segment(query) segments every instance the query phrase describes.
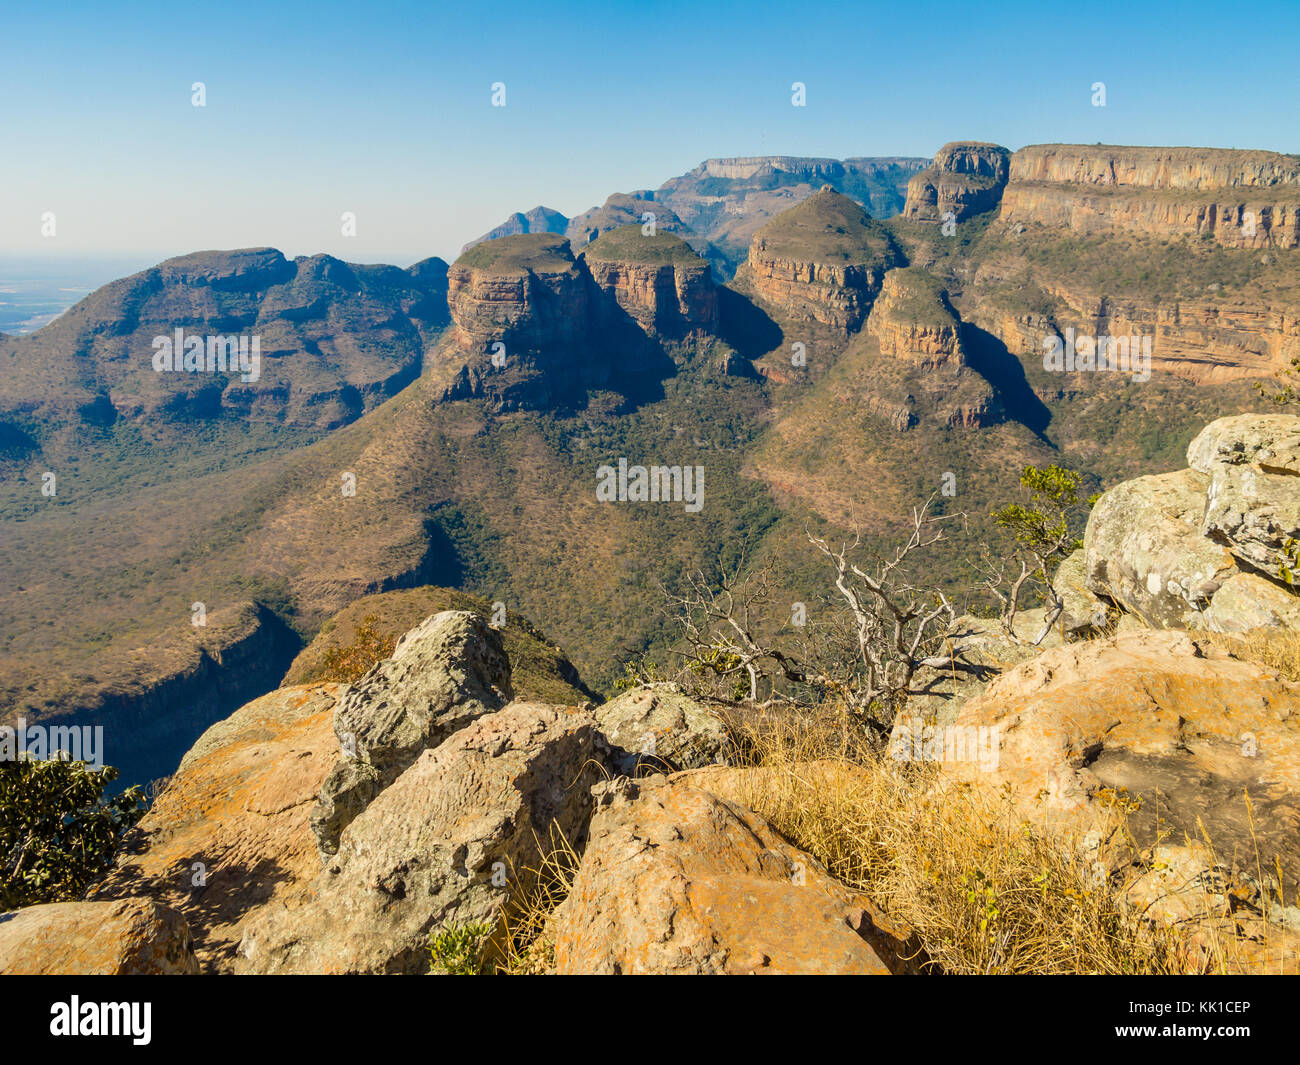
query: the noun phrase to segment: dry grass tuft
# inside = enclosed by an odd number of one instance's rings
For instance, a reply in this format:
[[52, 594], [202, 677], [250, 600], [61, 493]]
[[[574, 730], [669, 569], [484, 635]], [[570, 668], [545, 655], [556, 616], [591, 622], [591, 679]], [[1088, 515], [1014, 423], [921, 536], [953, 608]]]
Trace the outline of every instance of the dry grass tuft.
[[766, 817], [779, 832], [822, 862], [835, 877], [871, 896], [891, 917], [912, 925], [935, 969], [947, 973], [1166, 973], [1180, 970], [1178, 939], [1133, 915], [1120, 903], [1126, 873], [1110, 874], [1105, 871], [1132, 869], [1131, 842], [1124, 830], [1124, 805], [1117, 802], [1107, 846], [1086, 852], [1070, 841], [1030, 827], [1013, 815], [1009, 795], [996, 796], [942, 779], [932, 766], [900, 763], [860, 746], [847, 726], [836, 731], [792, 721], [753, 739], [758, 771], [741, 775], [736, 798]]
[[1274, 670], [1287, 679], [1293, 681], [1300, 681], [1300, 631], [1277, 628], [1259, 628], [1242, 634], [1203, 633], [1203, 635], [1216, 645], [1242, 659]]

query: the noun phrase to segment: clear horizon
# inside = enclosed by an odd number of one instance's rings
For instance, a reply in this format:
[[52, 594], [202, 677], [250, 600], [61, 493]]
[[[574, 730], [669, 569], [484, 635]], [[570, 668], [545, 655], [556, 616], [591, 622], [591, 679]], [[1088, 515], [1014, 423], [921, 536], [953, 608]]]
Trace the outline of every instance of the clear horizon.
[[[53, 13], [29, 7], [5, 15], [13, 48], [0, 74], [6, 106], [0, 129], [12, 165], [0, 183], [0, 257], [148, 260], [199, 250], [272, 245], [291, 257], [324, 252], [353, 262], [409, 263], [434, 255], [453, 260], [463, 244], [519, 212], [541, 204], [573, 217], [616, 193], [654, 187], [714, 156], [928, 156], [953, 139], [990, 140], [1012, 148], [1047, 142], [1177, 145], [1293, 151], [1300, 147], [1300, 122], [1294, 107], [1260, 108], [1260, 99], [1297, 100], [1300, 67], [1246, 62], [1227, 79], [1206, 78], [1195, 61], [1220, 7], [1207, 3], [1131, 5], [1110, 16], [1103, 9], [1010, 2], [980, 10], [939, 0], [910, 7], [829, 4], [803, 15], [784, 5], [595, 4], [580, 2], [476, 10], [405, 3], [383, 5], [362, 20], [339, 4], [286, 4], [272, 12], [241, 2], [218, 14], [145, 3], [122, 13], [75, 1]], [[1267, 2], [1255, 8], [1275, 54], [1295, 54], [1300, 34], [1291, 5]], [[1092, 106], [1092, 85], [1106, 83], [1106, 107]], [[794, 82], [806, 85], [806, 107], [791, 106]], [[356, 215], [356, 236], [341, 234], [343, 212]], [[492, 85], [505, 84], [505, 107], [492, 106]], [[42, 236], [44, 213], [54, 212], [56, 236]], [[193, 107], [193, 83], [204, 83], [205, 107]]]

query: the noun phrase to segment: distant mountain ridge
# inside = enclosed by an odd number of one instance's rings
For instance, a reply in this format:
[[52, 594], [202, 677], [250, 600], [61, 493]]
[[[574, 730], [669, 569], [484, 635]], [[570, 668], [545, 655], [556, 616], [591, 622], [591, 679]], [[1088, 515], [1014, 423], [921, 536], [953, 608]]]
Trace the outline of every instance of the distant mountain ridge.
[[746, 255], [753, 231], [770, 218], [810, 196], [824, 184], [862, 204], [878, 219], [896, 215], [903, 209], [909, 177], [931, 164], [929, 159], [897, 157], [834, 159], [774, 155], [708, 159], [687, 174], [667, 180], [658, 189], [611, 195], [604, 205], [569, 219], [557, 211], [543, 207], [512, 216], [501, 225], [466, 245], [464, 251], [483, 241], [522, 233], [566, 233], [576, 251], [595, 237], [619, 225], [639, 223], [646, 212], [656, 214], [656, 225], [684, 238], [712, 263], [721, 280], [729, 278]]

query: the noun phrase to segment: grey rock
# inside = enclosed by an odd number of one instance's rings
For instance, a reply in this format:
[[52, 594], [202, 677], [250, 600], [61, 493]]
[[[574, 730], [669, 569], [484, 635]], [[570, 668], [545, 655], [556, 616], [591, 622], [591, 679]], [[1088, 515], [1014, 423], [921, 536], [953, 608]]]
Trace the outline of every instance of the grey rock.
[[445, 611], [426, 620], [401, 637], [391, 658], [375, 665], [338, 703], [333, 724], [343, 755], [327, 777], [311, 822], [323, 854], [334, 853], [341, 830], [427, 748], [433, 747], [481, 715], [501, 708], [513, 697], [509, 664], [499, 633], [477, 614], [461, 611]]
[[336, 856], [314, 882], [304, 905], [259, 913], [246, 925], [234, 971], [249, 973], [421, 973], [429, 970], [428, 942], [432, 931], [474, 923], [495, 923], [508, 899], [529, 887], [554, 829], [581, 849], [591, 812], [591, 789], [604, 758], [603, 741], [590, 710], [518, 702], [481, 717], [420, 756], [342, 831]]
[[598, 707], [595, 712], [596, 719], [611, 747], [611, 765], [618, 772], [631, 776], [642, 765], [657, 771], [695, 768], [727, 762], [734, 746], [727, 727], [717, 715], [702, 704], [668, 686], [656, 685], [633, 689]]
[[1211, 474], [1219, 467], [1253, 465], [1270, 472], [1285, 472], [1300, 476], [1300, 417], [1283, 414], [1245, 414], [1219, 419], [1205, 427], [1190, 443], [1187, 455], [1189, 467], [1202, 473]]

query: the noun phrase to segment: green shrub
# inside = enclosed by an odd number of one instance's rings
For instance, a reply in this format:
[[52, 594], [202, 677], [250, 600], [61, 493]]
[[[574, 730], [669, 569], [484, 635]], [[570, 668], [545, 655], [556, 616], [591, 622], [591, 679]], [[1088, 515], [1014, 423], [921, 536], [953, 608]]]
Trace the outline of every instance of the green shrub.
[[135, 786], [108, 800], [103, 797], [104, 788], [119, 775], [113, 766], [93, 771], [83, 762], [60, 759], [45, 760], [21, 759], [0, 761], [0, 911], [43, 903], [75, 900], [110, 867], [122, 837], [142, 817], [145, 803], [140, 789]]
[[485, 960], [486, 948], [493, 929], [492, 925], [484, 923], [469, 923], [437, 931], [431, 936], [430, 945], [431, 973], [445, 975], [484, 975], [488, 971]]

